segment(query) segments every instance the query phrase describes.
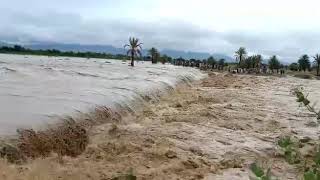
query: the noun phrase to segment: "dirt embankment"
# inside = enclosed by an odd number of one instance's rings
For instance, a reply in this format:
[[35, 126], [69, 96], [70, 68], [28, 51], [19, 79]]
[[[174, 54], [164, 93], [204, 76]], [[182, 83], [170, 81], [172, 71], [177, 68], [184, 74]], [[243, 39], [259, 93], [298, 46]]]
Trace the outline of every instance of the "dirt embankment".
[[[220, 74], [211, 73], [207, 79], [193, 84], [191, 87], [179, 87], [175, 92], [162, 98], [160, 102], [148, 105], [143, 111], [133, 116], [127, 117], [121, 122], [97, 126], [91, 132], [90, 143], [85, 152], [77, 158], [64, 157], [62, 160], [54, 155], [50, 158], [34, 160], [24, 165], [8, 165], [5, 161], [0, 162], [0, 179], [9, 180], [17, 179], [26, 180], [36, 179], [47, 180], [77, 180], [81, 179], [104, 180], [115, 178], [129, 172], [141, 179], [225, 179], [249, 179], [248, 165], [257, 160], [265, 161], [271, 164], [273, 173], [282, 179], [297, 179], [299, 173], [295, 167], [290, 165], [282, 158], [275, 155], [277, 151], [275, 142], [280, 136], [293, 134], [299, 137], [307, 136], [316, 140], [318, 136], [317, 128], [304, 126], [306, 122], [315, 118], [303, 110], [299, 110], [294, 97], [289, 94], [292, 87], [305, 83], [305, 81], [292, 78], [260, 77], [259, 76]], [[316, 83], [311, 82], [316, 87]]]

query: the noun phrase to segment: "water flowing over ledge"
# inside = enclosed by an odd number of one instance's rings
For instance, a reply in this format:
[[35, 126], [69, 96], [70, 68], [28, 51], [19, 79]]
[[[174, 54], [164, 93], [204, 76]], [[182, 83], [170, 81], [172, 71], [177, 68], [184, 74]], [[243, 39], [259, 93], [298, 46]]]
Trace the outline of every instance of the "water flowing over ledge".
[[139, 109], [144, 102], [152, 100], [157, 101], [161, 95], [174, 89], [177, 84], [186, 83], [203, 78], [206, 76], [197, 69], [167, 65], [153, 65], [147, 62], [138, 62], [136, 67], [132, 68], [125, 62], [114, 60], [51, 57], [37, 56], [30, 56], [8, 55], [0, 54], [0, 104], [2, 108], [0, 108], [1, 119], [0, 120], [0, 135], [8, 135], [16, 132], [17, 128], [38, 128], [44, 125], [55, 123], [58, 118], [76, 115], [84, 113], [96, 112], [97, 107], [108, 107], [108, 109], [122, 111], [133, 112]]

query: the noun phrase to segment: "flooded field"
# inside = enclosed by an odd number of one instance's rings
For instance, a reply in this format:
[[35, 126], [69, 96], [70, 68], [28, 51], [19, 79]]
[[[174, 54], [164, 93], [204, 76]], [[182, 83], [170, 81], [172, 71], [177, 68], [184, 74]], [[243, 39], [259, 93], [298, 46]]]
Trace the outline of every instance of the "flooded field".
[[36, 127], [54, 121], [58, 116], [71, 115], [76, 111], [85, 112], [97, 106], [106, 106], [111, 107], [117, 104], [125, 104], [134, 105], [133, 101], [143, 101], [143, 96], [155, 96], [168, 90], [173, 88], [178, 82], [186, 82], [203, 78], [205, 75], [198, 70], [190, 68], [178, 67], [167, 65], [155, 65], [145, 62], [138, 62], [136, 68], [129, 67], [127, 62], [123, 62], [118, 60], [92, 59], [36, 56], [30, 56], [10, 55], [0, 54], [0, 135], [15, 133], [17, 128], [26, 127]]

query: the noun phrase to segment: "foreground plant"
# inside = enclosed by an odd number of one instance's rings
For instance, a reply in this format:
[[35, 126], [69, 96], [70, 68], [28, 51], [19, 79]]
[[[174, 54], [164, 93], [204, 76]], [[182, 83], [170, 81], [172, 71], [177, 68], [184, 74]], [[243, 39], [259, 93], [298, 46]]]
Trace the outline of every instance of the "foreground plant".
[[311, 102], [310, 101], [308, 98], [308, 95], [305, 95], [303, 91], [303, 87], [296, 87], [298, 88], [294, 88], [292, 92], [293, 92], [293, 93], [297, 98], [297, 102], [298, 102], [302, 105], [306, 107], [310, 112], [316, 115], [318, 122], [319, 124], [320, 122], [320, 111], [317, 111], [315, 108], [315, 103], [314, 105], [310, 105]]
[[254, 163], [250, 165], [250, 169], [255, 176], [256, 177], [252, 177], [249, 179], [254, 180], [270, 180], [274, 179], [271, 174], [271, 169], [269, 168], [266, 170], [265, 170], [256, 163]]
[[301, 162], [300, 154], [298, 150], [298, 143], [294, 142], [290, 136], [287, 136], [280, 139], [279, 139], [277, 143], [283, 153], [284, 157], [288, 163], [292, 164], [296, 164]]
[[111, 179], [112, 180], [135, 180], [138, 178], [134, 175], [133, 170], [132, 168], [128, 171], [129, 172], [121, 175], [119, 175]]
[[305, 180], [320, 180], [320, 151], [318, 151], [315, 156], [313, 160], [313, 164], [311, 168], [308, 168], [305, 170], [304, 177]]

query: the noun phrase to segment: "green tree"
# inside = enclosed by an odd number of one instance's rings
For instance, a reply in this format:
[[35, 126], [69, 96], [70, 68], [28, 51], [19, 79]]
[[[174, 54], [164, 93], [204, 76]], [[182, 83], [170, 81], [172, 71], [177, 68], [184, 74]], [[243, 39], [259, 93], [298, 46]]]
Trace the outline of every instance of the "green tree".
[[151, 60], [153, 64], [156, 64], [158, 61], [159, 56], [160, 58], [160, 54], [156, 48], [152, 47], [149, 51], [149, 55], [151, 56]]
[[25, 50], [22, 46], [18, 45], [14, 45], [14, 47], [13, 47], [15, 51], [19, 51], [17, 52], [21, 51], [24, 51]]
[[298, 61], [299, 66], [300, 70], [303, 70], [304, 72], [309, 69], [310, 69], [311, 64], [310, 63], [309, 56], [305, 54], [306, 55], [301, 56], [299, 60]]
[[165, 54], [161, 56], [160, 60], [162, 64], [164, 64], [168, 62], [169, 62], [170, 57]]
[[219, 70], [223, 70], [225, 63], [225, 59], [220, 59], [218, 63], [219, 67]]
[[217, 64], [217, 63], [216, 59], [212, 56], [210, 56], [207, 60], [207, 62], [210, 66], [211, 64], [211, 69], [214, 69], [216, 64]]
[[127, 55], [130, 55], [131, 59], [131, 65], [133, 68], [134, 64], [134, 58], [139, 55], [141, 58], [142, 52], [142, 46], [141, 48], [142, 43], [139, 43], [139, 39], [138, 38], [130, 37], [129, 40], [129, 44], [127, 44], [123, 47], [125, 48], [127, 47], [130, 49], [127, 51]]
[[250, 56], [246, 58], [245, 58], [242, 64], [241, 65], [242, 69], [243, 68], [249, 69], [254, 67], [254, 56]]
[[243, 61], [246, 57], [247, 53], [245, 48], [244, 47], [240, 47], [235, 53], [236, 59], [238, 62], [239, 67]]
[[314, 59], [314, 64], [316, 65], [317, 71], [317, 76], [319, 76], [320, 74], [319, 75], [320, 71], [320, 55], [318, 54], [317, 54], [313, 57]]
[[269, 59], [268, 65], [269, 63], [269, 69], [273, 70], [271, 71], [274, 72], [275, 68], [277, 71], [280, 67], [280, 62], [275, 55], [273, 56]]
[[289, 69], [292, 71], [298, 71], [299, 70], [299, 66], [298, 63], [292, 63], [289, 65]]
[[255, 69], [256, 68], [258, 71], [260, 69], [263, 59], [261, 55], [254, 55], [253, 58], [254, 56], [254, 60], [253, 64], [255, 65], [253, 65]]

